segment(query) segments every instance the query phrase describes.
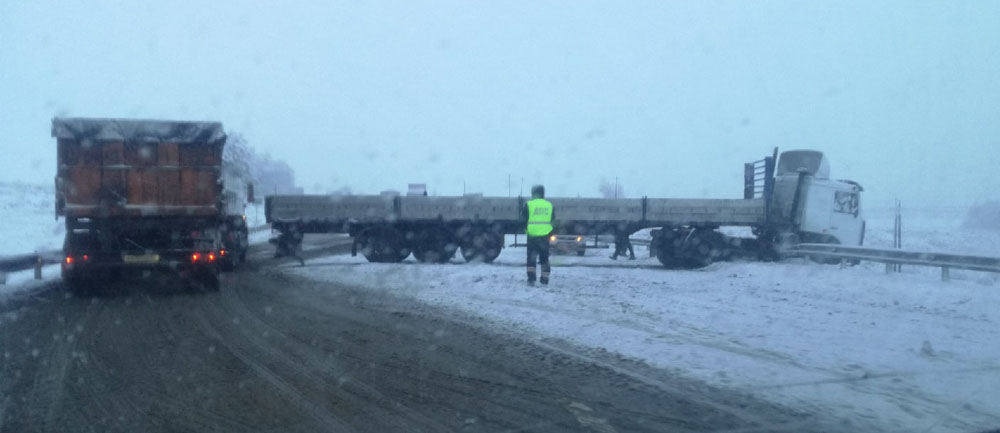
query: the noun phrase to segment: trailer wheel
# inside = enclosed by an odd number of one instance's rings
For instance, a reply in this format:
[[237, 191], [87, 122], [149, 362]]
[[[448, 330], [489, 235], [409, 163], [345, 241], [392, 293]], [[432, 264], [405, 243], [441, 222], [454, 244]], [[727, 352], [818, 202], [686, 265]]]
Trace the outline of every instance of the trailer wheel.
[[400, 262], [409, 255], [409, 251], [405, 249], [402, 235], [397, 230], [390, 228], [380, 228], [367, 231], [361, 236], [362, 253], [369, 262], [378, 263], [391, 263]]
[[721, 234], [712, 230], [700, 229], [674, 229], [659, 235], [657, 241], [657, 258], [665, 266], [671, 268], [682, 268], [693, 269], [705, 267], [711, 264], [719, 258], [724, 258], [728, 255], [725, 240]]
[[493, 262], [499, 255], [503, 246], [503, 238], [499, 235], [495, 233], [479, 233], [472, 236], [463, 243], [462, 248], [462, 256], [467, 262], [480, 261], [487, 263]]
[[453, 237], [446, 229], [439, 227], [434, 227], [417, 232], [413, 240], [413, 254], [416, 259], [422, 262], [444, 263], [449, 261], [456, 253], [458, 247]]

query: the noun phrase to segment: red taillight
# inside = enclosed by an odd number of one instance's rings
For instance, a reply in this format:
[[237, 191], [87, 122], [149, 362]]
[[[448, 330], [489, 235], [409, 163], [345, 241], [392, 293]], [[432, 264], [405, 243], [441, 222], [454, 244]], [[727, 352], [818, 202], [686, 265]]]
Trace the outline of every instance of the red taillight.
[[66, 256], [65, 261], [66, 264], [73, 264], [74, 260], [72, 256]]
[[216, 258], [214, 253], [209, 253], [208, 256], [208, 261], [210, 262], [214, 262], [215, 258]]
[[226, 250], [222, 249], [224, 250], [220, 250], [220, 256], [225, 256], [227, 254]]
[[89, 261], [89, 255], [85, 255], [87, 254], [83, 255], [83, 260], [86, 261], [84, 262]]
[[195, 263], [201, 260], [201, 255], [198, 253], [194, 253], [193, 255], [192, 253], [191, 259], [192, 263]]

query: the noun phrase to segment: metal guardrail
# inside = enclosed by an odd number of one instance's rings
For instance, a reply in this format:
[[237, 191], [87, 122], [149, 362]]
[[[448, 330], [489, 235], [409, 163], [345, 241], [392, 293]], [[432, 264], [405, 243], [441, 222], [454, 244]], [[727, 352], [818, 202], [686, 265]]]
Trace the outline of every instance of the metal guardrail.
[[21, 255], [4, 257], [0, 257], [0, 272], [13, 272], [28, 269], [34, 266], [37, 262], [39, 257], [38, 254], [28, 254], [26, 255]]
[[[49, 250], [40, 252], [27, 254], [22, 254], [10, 256], [0, 256], [0, 274], [15, 272], [31, 269], [41, 265], [53, 264], [61, 262], [62, 258], [62, 250]], [[264, 224], [247, 229], [249, 234], [255, 234], [261, 232], [271, 230], [270, 224]], [[0, 284], [5, 284], [5, 275], [0, 275]]]
[[61, 260], [62, 250], [50, 250], [41, 252], [21, 255], [0, 257], [0, 272], [13, 272], [30, 269], [36, 265], [40, 260], [42, 264], [48, 264], [59, 263]]
[[638, 245], [639, 246], [650, 246], [651, 244], [651, 239], [644, 239], [630, 238], [630, 243], [634, 246]]
[[0, 257], [0, 284], [6, 284], [6, 273], [26, 270], [34, 268], [36, 279], [41, 277], [41, 266], [48, 264], [59, 263], [62, 259], [62, 250], [49, 250], [35, 253], [10, 256]]
[[831, 244], [800, 244], [782, 251], [782, 255], [812, 257], [826, 259], [838, 259], [842, 261], [855, 260], [861, 260], [892, 264], [940, 267], [942, 271], [942, 281], [950, 281], [950, 268], [997, 273], [1000, 273], [1000, 258], [993, 257], [930, 252], [921, 252], [896, 249], [886, 249], [863, 247], [846, 246]]

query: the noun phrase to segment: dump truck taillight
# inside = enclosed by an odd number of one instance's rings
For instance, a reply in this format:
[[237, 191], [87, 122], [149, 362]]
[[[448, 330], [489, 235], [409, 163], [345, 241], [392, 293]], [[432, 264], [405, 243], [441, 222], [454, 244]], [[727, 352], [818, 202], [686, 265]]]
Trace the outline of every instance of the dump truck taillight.
[[220, 256], [225, 256], [227, 253], [227, 251], [223, 249], [224, 250], [220, 250]]
[[66, 264], [73, 264], [74, 262], [74, 260], [72, 256], [66, 256], [65, 261]]
[[215, 262], [213, 261], [217, 258], [216, 257], [214, 253], [209, 253], [208, 256], [208, 261], [211, 262]]
[[83, 259], [85, 262], [89, 261], [89, 255], [85, 255], [87, 254], [83, 255]]
[[193, 253], [191, 257], [191, 262], [194, 263], [195, 263], [201, 260], [201, 255], [198, 253]]

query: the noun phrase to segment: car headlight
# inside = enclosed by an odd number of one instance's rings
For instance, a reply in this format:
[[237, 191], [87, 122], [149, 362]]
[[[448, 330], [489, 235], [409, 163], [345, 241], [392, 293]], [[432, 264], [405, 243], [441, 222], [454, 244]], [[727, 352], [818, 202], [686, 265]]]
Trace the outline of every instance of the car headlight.
[[557, 237], [555, 235], [551, 235], [549, 238], [550, 243], [556, 243], [557, 241]]

